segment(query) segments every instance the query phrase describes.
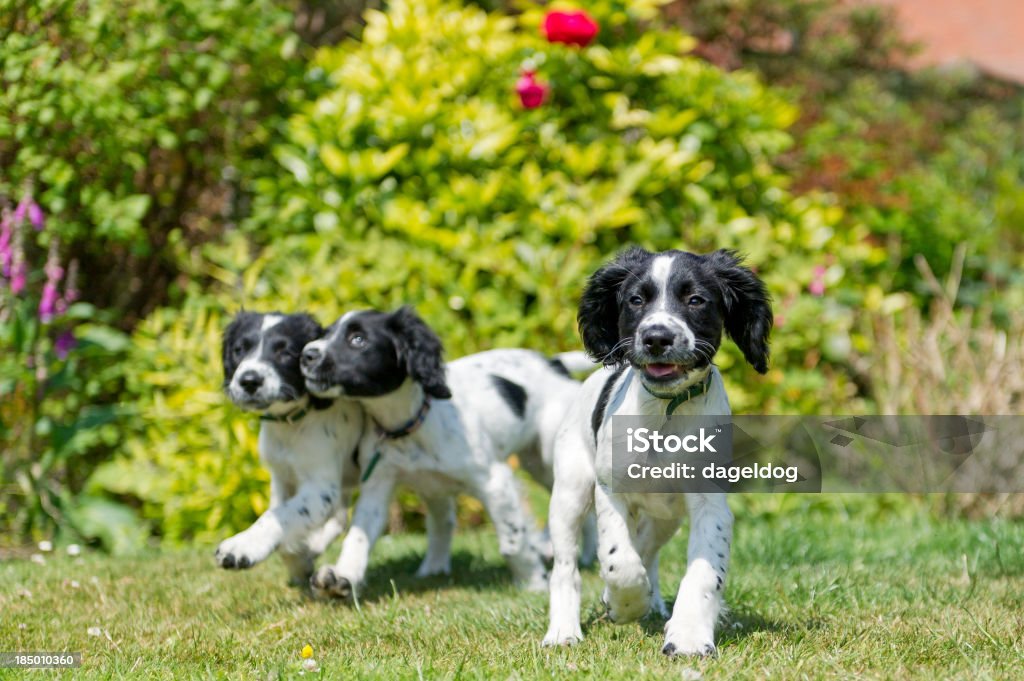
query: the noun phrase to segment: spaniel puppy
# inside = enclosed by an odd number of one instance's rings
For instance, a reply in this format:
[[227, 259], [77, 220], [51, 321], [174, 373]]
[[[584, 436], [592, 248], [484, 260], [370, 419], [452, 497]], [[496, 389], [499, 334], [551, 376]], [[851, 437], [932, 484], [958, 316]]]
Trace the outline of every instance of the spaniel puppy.
[[768, 336], [774, 320], [765, 286], [732, 252], [721, 250], [703, 256], [677, 250], [655, 253], [633, 247], [596, 272], [589, 280], [579, 305], [578, 322], [586, 350], [608, 367], [590, 376], [556, 437], [555, 480], [549, 516], [554, 562], [550, 583], [550, 622], [543, 645], [571, 644], [580, 641], [580, 578], [575, 555], [578, 528], [593, 504], [597, 511], [599, 572], [606, 585], [604, 599], [615, 623], [637, 619], [652, 610], [668, 617], [658, 586], [658, 551], [677, 531], [685, 510], [689, 515], [688, 563], [666, 631], [662, 652], [669, 656], [714, 654], [714, 630], [722, 604], [722, 595], [729, 559], [733, 518], [723, 493], [652, 494], [612, 492], [612, 415], [642, 416], [652, 429], [663, 428], [671, 415], [729, 415], [730, 407], [719, 372], [712, 362], [725, 330], [758, 373], [768, 371]]
[[224, 389], [233, 403], [245, 410], [260, 413], [259, 456], [271, 473], [270, 507], [250, 528], [222, 542], [216, 550], [217, 565], [229, 569], [250, 569], [279, 548], [293, 583], [307, 584], [317, 556], [342, 532], [347, 508], [347, 495], [359, 475], [353, 462], [363, 430], [364, 415], [358, 404], [349, 400], [314, 397], [307, 391], [300, 369], [300, 356], [305, 345], [321, 336], [323, 329], [312, 317], [304, 314], [263, 314], [242, 311], [228, 327], [223, 340]]
[[364, 580], [371, 548], [385, 527], [388, 505], [397, 484], [405, 483], [420, 495], [429, 510], [427, 526], [432, 536], [418, 575], [450, 572], [449, 551], [454, 522], [454, 498], [463, 492], [481, 500], [495, 525], [501, 550], [518, 584], [534, 591], [547, 587], [542, 545], [507, 459], [518, 452], [526, 469], [551, 484], [550, 453], [557, 428], [581, 384], [571, 379], [563, 363], [526, 350], [493, 350], [443, 364], [441, 340], [412, 310], [406, 306], [395, 312], [363, 311], [348, 313], [329, 328], [325, 337], [306, 346], [301, 361], [308, 390], [322, 397], [347, 397], [361, 404], [370, 423], [360, 448], [361, 490], [337, 565], [322, 567], [312, 579], [314, 590], [349, 599]]

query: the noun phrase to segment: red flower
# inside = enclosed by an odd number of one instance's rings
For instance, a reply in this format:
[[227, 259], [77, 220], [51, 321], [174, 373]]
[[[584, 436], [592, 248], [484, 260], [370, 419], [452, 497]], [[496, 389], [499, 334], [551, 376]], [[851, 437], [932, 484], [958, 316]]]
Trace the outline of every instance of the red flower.
[[519, 95], [523, 107], [527, 109], [535, 109], [542, 105], [546, 98], [549, 91], [549, 86], [536, 80], [535, 72], [531, 71], [523, 71], [515, 86], [516, 93]]
[[594, 40], [599, 31], [599, 26], [584, 10], [566, 12], [556, 11], [547, 12], [543, 25], [543, 32], [549, 42], [573, 45], [584, 47]]

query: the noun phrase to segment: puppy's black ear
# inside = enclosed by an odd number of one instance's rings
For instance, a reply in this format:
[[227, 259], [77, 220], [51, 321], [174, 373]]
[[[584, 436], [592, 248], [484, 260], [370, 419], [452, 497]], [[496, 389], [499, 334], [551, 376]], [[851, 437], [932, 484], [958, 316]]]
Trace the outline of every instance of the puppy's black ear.
[[577, 318], [581, 336], [585, 349], [592, 358], [607, 365], [619, 364], [625, 356], [626, 348], [619, 346], [619, 291], [626, 278], [638, 275], [653, 254], [639, 247], [633, 247], [618, 255], [615, 259], [595, 272], [589, 279], [581, 298]]
[[260, 316], [258, 313], [246, 312], [242, 311], [236, 315], [223, 334], [222, 347], [222, 360], [224, 372], [224, 383], [227, 384], [231, 379], [238, 365], [233, 353], [232, 348], [239, 335], [256, 323]]
[[322, 337], [324, 330], [320, 323], [310, 315], [305, 313], [301, 313], [291, 315], [296, 338], [299, 342], [300, 347], [305, 345]]
[[389, 316], [388, 325], [395, 335], [401, 361], [405, 362], [407, 372], [413, 379], [421, 384], [426, 394], [441, 399], [447, 399], [452, 396], [446, 381], [443, 359], [443, 345], [436, 333], [419, 317], [411, 307], [404, 306]]
[[753, 272], [742, 264], [742, 259], [736, 252], [729, 250], [718, 250], [707, 256], [713, 271], [721, 286], [725, 308], [724, 323], [726, 331], [743, 353], [747, 361], [760, 373], [765, 374], [768, 369], [769, 349], [768, 344], [770, 331], [773, 325], [773, 315], [770, 303], [770, 297], [764, 284]]

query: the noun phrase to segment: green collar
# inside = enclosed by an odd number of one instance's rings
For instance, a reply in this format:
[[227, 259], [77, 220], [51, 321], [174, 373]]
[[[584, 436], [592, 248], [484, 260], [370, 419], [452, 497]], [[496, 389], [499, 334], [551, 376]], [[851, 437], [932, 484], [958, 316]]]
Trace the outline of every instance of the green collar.
[[666, 409], [666, 416], [671, 417], [676, 409], [684, 403], [694, 398], [704, 394], [709, 391], [711, 380], [711, 374], [710, 370], [704, 380], [690, 386], [682, 392], [676, 395], [660, 395], [652, 391], [645, 387], [648, 392], [659, 399], [663, 399], [670, 400]]
[[275, 415], [267, 413], [260, 415], [260, 421], [264, 421], [286, 423], [290, 425], [296, 423], [306, 416], [310, 412], [311, 407], [307, 405], [282, 415]]

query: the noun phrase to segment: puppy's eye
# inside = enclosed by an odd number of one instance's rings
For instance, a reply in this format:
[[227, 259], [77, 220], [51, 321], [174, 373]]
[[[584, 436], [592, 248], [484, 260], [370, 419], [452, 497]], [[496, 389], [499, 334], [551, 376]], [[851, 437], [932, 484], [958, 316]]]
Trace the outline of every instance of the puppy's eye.
[[354, 348], [360, 348], [365, 347], [366, 343], [365, 339], [362, 335], [357, 333], [353, 333], [348, 336], [347, 341], [350, 346]]
[[693, 295], [688, 299], [687, 304], [694, 307], [702, 305], [706, 302], [704, 298], [698, 295]]
[[244, 353], [249, 351], [252, 347], [252, 341], [247, 339], [237, 341], [233, 347], [233, 351], [236, 355], [240, 355]]
[[288, 351], [288, 346], [286, 341], [281, 340], [276, 342], [272, 347], [273, 352], [276, 354], [286, 354]]
[[644, 303], [644, 298], [638, 295], [633, 295], [628, 300], [629, 304], [636, 307], [642, 306]]

